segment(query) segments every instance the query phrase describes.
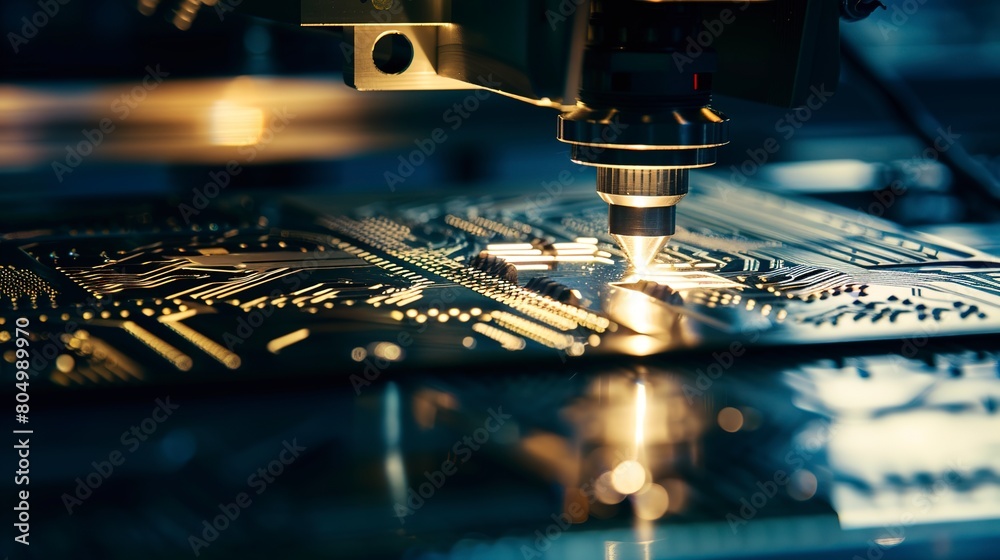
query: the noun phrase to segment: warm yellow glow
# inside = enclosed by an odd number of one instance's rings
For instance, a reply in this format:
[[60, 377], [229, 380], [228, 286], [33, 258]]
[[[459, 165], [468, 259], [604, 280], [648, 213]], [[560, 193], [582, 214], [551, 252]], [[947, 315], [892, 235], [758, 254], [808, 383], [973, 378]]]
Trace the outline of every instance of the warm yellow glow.
[[[201, 333], [181, 322], [177, 321], [170, 321], [162, 316], [159, 321], [192, 343], [230, 369], [237, 369], [241, 364], [241, 359], [238, 355]], [[189, 311], [194, 314], [194, 309]]]
[[731, 433], [737, 432], [743, 427], [744, 421], [743, 415], [738, 409], [731, 407], [726, 407], [719, 411], [718, 416], [718, 422], [720, 427], [724, 430]]
[[641, 381], [637, 383], [636, 390], [635, 434], [635, 438], [634, 442], [636, 447], [635, 456], [640, 456], [643, 447], [645, 443], [645, 425], [647, 405], [646, 385]]
[[269, 351], [274, 354], [278, 353], [283, 349], [289, 346], [305, 339], [311, 334], [308, 328], [303, 328], [271, 340], [266, 346]]
[[190, 357], [185, 354], [181, 351], [137, 324], [127, 320], [122, 323], [122, 327], [125, 331], [134, 336], [169, 361], [181, 371], [189, 371], [193, 363]]
[[219, 100], [213, 104], [210, 115], [210, 137], [213, 144], [219, 146], [244, 146], [253, 145], [260, 141], [264, 128], [264, 112], [260, 107], [249, 106], [226, 100]]
[[64, 373], [67, 373], [73, 370], [75, 366], [75, 362], [73, 357], [67, 354], [62, 354], [57, 357], [56, 362], [56, 366], [58, 370]]
[[628, 495], [638, 492], [646, 483], [646, 470], [639, 462], [632, 460], [627, 460], [619, 464], [612, 472], [611, 477], [612, 487], [617, 491], [623, 494]]
[[499, 342], [504, 349], [514, 351], [522, 350], [526, 344], [524, 339], [509, 332], [483, 323], [475, 323], [471, 328], [475, 332]]
[[194, 316], [198, 313], [197, 310], [192, 309], [188, 309], [179, 313], [173, 314], [168, 317], [166, 316], [162, 316], [157, 319], [160, 323], [178, 322]]
[[[574, 339], [572, 335], [562, 333], [546, 327], [541, 324], [507, 312], [499, 311], [492, 311], [490, 317], [501, 326], [517, 334], [524, 336], [551, 348], [563, 350], [572, 346]], [[553, 320], [550, 324], [555, 323]]]
[[397, 361], [401, 359], [403, 355], [403, 350], [399, 345], [389, 342], [378, 342], [373, 349], [373, 354], [377, 357], [390, 361]]
[[352, 351], [351, 357], [353, 361], [359, 362], [363, 361], [367, 356], [367, 352], [365, 348], [361, 347], [355, 347]]
[[630, 355], [637, 356], [647, 356], [665, 350], [668, 346], [667, 342], [652, 336], [637, 334], [622, 337], [615, 341], [620, 347], [622, 351]]
[[633, 498], [633, 505], [636, 516], [644, 520], [655, 520], [660, 518], [668, 511], [669, 505], [669, 496], [665, 488], [657, 484], [653, 483], [646, 486], [638, 493]]
[[619, 503], [625, 499], [625, 495], [614, 489], [611, 471], [606, 471], [599, 476], [596, 481], [594, 487], [594, 495], [599, 501], [605, 504], [615, 504]]

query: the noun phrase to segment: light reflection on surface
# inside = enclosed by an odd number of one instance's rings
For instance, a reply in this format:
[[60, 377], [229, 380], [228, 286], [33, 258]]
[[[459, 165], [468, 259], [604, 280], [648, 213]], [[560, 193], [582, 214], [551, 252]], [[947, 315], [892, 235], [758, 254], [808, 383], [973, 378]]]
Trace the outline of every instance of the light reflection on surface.
[[664, 334], [670, 331], [672, 325], [678, 321], [678, 312], [670, 308], [648, 295], [636, 290], [625, 287], [614, 286], [609, 291], [605, 306], [605, 310], [610, 318], [616, 322], [638, 333], [647, 335]]
[[692, 270], [677, 268], [685, 263], [674, 264], [670, 263], [657, 263], [649, 266], [640, 271], [631, 271], [622, 279], [622, 283], [633, 283], [643, 280], [649, 281], [668, 286], [674, 290], [697, 289], [721, 289], [725, 288], [740, 289], [743, 285], [713, 273], [701, 270]]
[[630, 375], [610, 375], [595, 381], [589, 389], [592, 401], [577, 404], [567, 411], [567, 416], [585, 442], [581, 453], [586, 457], [580, 479], [594, 479], [595, 512], [607, 514], [606, 508], [596, 507], [620, 504], [627, 496], [631, 508], [639, 520], [656, 520], [668, 512], [670, 501], [667, 489], [656, 481], [671, 473], [677, 457], [688, 456], [706, 423], [680, 395], [680, 386], [668, 378], [639, 370], [637, 378]]
[[636, 401], [635, 428], [635, 444], [636, 448], [635, 455], [637, 458], [643, 454], [645, 443], [645, 430], [647, 402], [646, 384], [640, 379], [636, 384]]
[[616, 334], [605, 338], [606, 348], [633, 356], [646, 356], [672, 349], [696, 347], [710, 338], [729, 344], [733, 336], [746, 332], [742, 317], [727, 310], [723, 310], [705, 309], [697, 305], [686, 305], [686, 298], [701, 297], [708, 291], [736, 286], [732, 281], [712, 273], [699, 271], [674, 270], [671, 265], [656, 264], [639, 273], [633, 270], [626, 272], [618, 282], [609, 282], [603, 291], [601, 305], [608, 318], [624, 328]]
[[401, 447], [402, 426], [401, 411], [401, 397], [397, 384], [389, 383], [383, 396], [383, 409], [382, 428], [386, 451], [384, 467], [391, 494], [396, 503], [405, 503], [406, 496], [407, 480]]
[[668, 510], [669, 504], [669, 496], [667, 490], [661, 485], [654, 483], [650, 483], [634, 496], [632, 500], [635, 509], [635, 513], [637, 517], [643, 520], [651, 521], [656, 520], [664, 516]]
[[657, 337], [639, 334], [633, 335], [622, 335], [607, 339], [607, 347], [634, 356], [650, 356], [661, 352], [670, 348], [669, 342]]
[[[785, 379], [800, 392], [800, 406], [828, 413], [834, 422], [830, 430], [835, 434], [824, 447], [835, 478], [830, 496], [844, 528], [923, 525], [950, 521], [1000, 518], [1000, 478], [997, 474], [1000, 454], [1000, 417], [996, 414], [1000, 388], [995, 357], [961, 354], [940, 356], [934, 363], [891, 356], [847, 360], [843, 366], [827, 362], [813, 363], [788, 372]], [[814, 477], [799, 479], [807, 493], [814, 485]]]
[[576, 242], [560, 242], [544, 245], [528, 243], [489, 243], [484, 251], [487, 255], [499, 257], [519, 270], [547, 270], [556, 268], [559, 263], [598, 264], [610, 265], [614, 264], [610, 253], [599, 249], [597, 240], [593, 238], [578, 238]]
[[[995, 356], [969, 354], [920, 361], [874, 357], [808, 362], [803, 366], [760, 370], [746, 362], [699, 390], [692, 392], [700, 362], [671, 371], [639, 365], [593, 376], [577, 388], [559, 410], [567, 430], [534, 429], [517, 446], [529, 459], [530, 469], [559, 484], [562, 498], [551, 515], [572, 518], [572, 526], [551, 533], [547, 556], [580, 558], [761, 557], [784, 545], [791, 550], [827, 551], [919, 546], [934, 534], [920, 526], [960, 521], [968, 522], [1000, 520], [1000, 489], [996, 459], [1000, 454], [996, 409], [1000, 393]], [[535, 551], [537, 534], [546, 534], [544, 525], [537, 532], [480, 544], [473, 555], [464, 547], [456, 558], [524, 558], [522, 544]], [[733, 533], [730, 515], [739, 515], [746, 503], [755, 508]], [[572, 507], [582, 508], [583, 515], [571, 516]], [[871, 383], [851, 383], [855, 376]], [[891, 392], [893, 398], [869, 394]]]
[[[382, 118], [391, 118], [392, 107], [387, 107], [378, 96], [363, 96], [331, 80], [255, 76], [197, 79], [167, 79], [146, 90], [139, 75], [135, 81], [100, 85], [65, 83], [57, 87], [29, 85], [0, 85], [0, 118], [9, 125], [4, 138], [0, 138], [0, 167], [45, 164], [51, 159], [65, 157], [65, 147], [84, 140], [77, 122], [89, 123], [88, 130], [105, 118], [113, 127], [89, 159], [218, 163], [225, 164], [230, 158], [243, 163], [350, 156], [411, 140], [405, 131], [370, 125]], [[256, 146], [251, 153], [246, 146]]]
[[629, 286], [611, 284], [607, 291], [602, 305], [609, 318], [616, 323], [624, 327], [612, 336], [606, 336], [602, 341], [605, 350], [619, 352], [634, 356], [648, 356], [673, 348], [688, 347], [696, 343], [701, 337], [691, 329], [695, 326], [674, 306], [669, 305]]

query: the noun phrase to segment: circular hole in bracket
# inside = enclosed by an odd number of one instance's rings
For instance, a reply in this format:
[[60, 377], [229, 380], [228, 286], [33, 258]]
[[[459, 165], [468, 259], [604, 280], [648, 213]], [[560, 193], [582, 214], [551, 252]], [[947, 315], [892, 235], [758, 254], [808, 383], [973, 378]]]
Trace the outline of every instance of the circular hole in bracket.
[[386, 74], [399, 74], [405, 71], [413, 60], [414, 52], [411, 42], [405, 35], [397, 32], [387, 32], [378, 38], [372, 48], [372, 58], [377, 69]]

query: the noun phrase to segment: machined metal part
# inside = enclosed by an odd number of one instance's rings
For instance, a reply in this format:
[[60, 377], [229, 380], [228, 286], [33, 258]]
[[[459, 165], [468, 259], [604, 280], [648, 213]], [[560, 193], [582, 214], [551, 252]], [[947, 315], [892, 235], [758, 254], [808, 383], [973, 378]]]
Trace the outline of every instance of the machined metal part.
[[[437, 50], [440, 28], [434, 25], [359, 25], [345, 29], [345, 39], [351, 42], [353, 46], [345, 66], [345, 82], [350, 86], [362, 91], [375, 90], [422, 90], [475, 89], [481, 86], [440, 75], [437, 71]], [[404, 71], [392, 74], [379, 70], [373, 57], [376, 43], [393, 34], [403, 37], [412, 45], [412, 57]]]
[[676, 206], [687, 192], [689, 169], [714, 165], [718, 147], [729, 142], [728, 117], [710, 107], [712, 78], [718, 60], [711, 47], [685, 65], [676, 64], [676, 56], [684, 51], [685, 39], [697, 35], [703, 12], [700, 6], [687, 3], [655, 3], [625, 0], [620, 2], [593, 0], [578, 107], [559, 116], [557, 138], [572, 145], [571, 156], [574, 162], [597, 167], [597, 192], [608, 205], [609, 231], [634, 267], [643, 268], [650, 264], [675, 232]]
[[642, 270], [650, 266], [669, 240], [671, 236], [656, 236], [628, 235], [612, 233], [610, 235], [623, 251], [632, 267], [638, 270]]
[[625, 149], [607, 148], [600, 146], [572, 144], [570, 150], [570, 159], [578, 164], [597, 167], [636, 168], [682, 168], [691, 169], [710, 166], [715, 164], [717, 160], [717, 148], [706, 148], [663, 150], [641, 149]]
[[597, 167], [597, 190], [599, 195], [608, 205], [608, 216], [609, 232], [635, 267], [644, 268], [653, 262], [675, 231], [677, 203], [688, 193], [689, 169], [642, 169]]
[[689, 175], [688, 169], [636, 169], [601, 167], [597, 171], [597, 192], [604, 201], [610, 204], [637, 207], [674, 206], [688, 193]]
[[563, 142], [594, 146], [656, 150], [662, 150], [717, 147], [728, 143], [729, 117], [710, 106], [688, 107], [673, 107], [662, 110], [649, 110], [625, 108], [595, 108], [581, 106], [559, 116], [557, 138]]
[[578, 164], [597, 167], [638, 168], [681, 168], [692, 169], [711, 166], [717, 162], [717, 148], [703, 148], [670, 150], [632, 149], [619, 149], [585, 145], [571, 144], [570, 159]]
[[[344, 75], [348, 83], [359, 90], [464, 89], [482, 87], [532, 104], [559, 109], [557, 139], [570, 144], [572, 161], [598, 168], [598, 194], [609, 203], [615, 238], [632, 239], [623, 250], [646, 265], [673, 231], [674, 207], [687, 189], [687, 170], [715, 164], [718, 148], [729, 142], [729, 118], [710, 106], [713, 90], [779, 104], [801, 103], [809, 87], [836, 71], [835, 42], [810, 38], [811, 33], [826, 39], [836, 34], [837, 6], [822, 0], [762, 0], [740, 1], [658, 0], [514, 0], [501, 10], [486, 10], [474, 3], [445, 0], [301, 0], [302, 26], [343, 26], [352, 48]], [[396, 60], [386, 68], [373, 55], [386, 38], [405, 39], [412, 48], [412, 60]], [[726, 68], [722, 81], [713, 78], [722, 68]]]
[[[302, 0], [301, 26], [343, 28], [348, 46], [344, 79], [358, 90], [431, 90], [485, 88], [527, 103], [563, 110], [571, 108], [577, 85], [580, 48], [587, 11], [586, 0], [572, 10], [560, 7], [561, 0], [524, 0], [512, 2], [501, 10], [484, 9], [480, 4], [442, 0], [374, 0], [360, 3], [355, 0], [334, 0], [330, 2]], [[372, 60], [375, 43], [387, 33], [405, 37], [413, 46], [412, 60], [403, 71], [395, 73], [380, 72]]]

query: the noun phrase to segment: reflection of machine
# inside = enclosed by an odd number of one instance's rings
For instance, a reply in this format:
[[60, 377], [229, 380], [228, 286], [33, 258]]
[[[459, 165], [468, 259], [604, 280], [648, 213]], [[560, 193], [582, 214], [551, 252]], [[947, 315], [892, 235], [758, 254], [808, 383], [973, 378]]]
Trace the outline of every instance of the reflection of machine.
[[[343, 28], [349, 44], [346, 82], [360, 90], [458, 89], [484, 87], [533, 104], [560, 109], [557, 138], [571, 145], [571, 158], [578, 163], [597, 167], [597, 192], [609, 206], [609, 231], [636, 267], [647, 266], [675, 232], [675, 206], [688, 191], [688, 170], [715, 164], [717, 148], [729, 142], [728, 117], [709, 106], [713, 91], [783, 106], [804, 105], [812, 87], [838, 82], [838, 17], [856, 21], [881, 4], [865, 0], [824, 1], [820, 0], [668, 1], [632, 0], [524, 0], [503, 3], [502, 9], [485, 10], [477, 3], [434, 0], [302, 1], [298, 22], [305, 26]], [[295, 14], [251, 6], [249, 12], [294, 20]]]

